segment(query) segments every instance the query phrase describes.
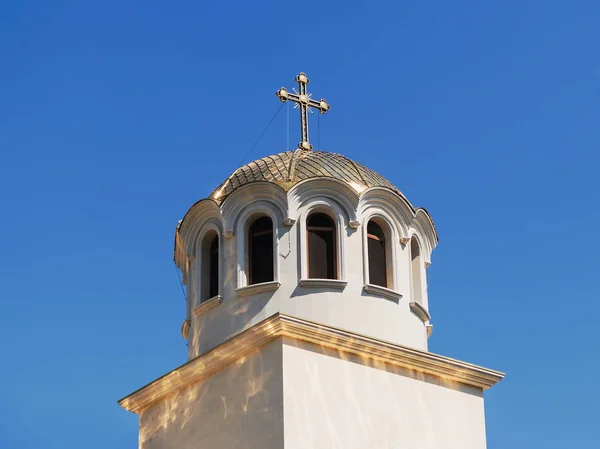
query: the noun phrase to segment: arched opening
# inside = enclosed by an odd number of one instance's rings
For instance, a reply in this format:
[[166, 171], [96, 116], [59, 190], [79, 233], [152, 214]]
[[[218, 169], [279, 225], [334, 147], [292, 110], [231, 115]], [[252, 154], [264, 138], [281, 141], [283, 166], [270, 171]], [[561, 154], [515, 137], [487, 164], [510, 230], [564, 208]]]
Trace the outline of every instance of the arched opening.
[[264, 216], [255, 220], [251, 225], [249, 229], [248, 243], [248, 285], [274, 281], [273, 240], [273, 223], [270, 217]]
[[369, 284], [377, 285], [386, 288], [390, 287], [389, 282], [391, 276], [388, 276], [388, 258], [390, 255], [387, 246], [387, 240], [383, 228], [375, 220], [370, 220], [367, 225], [367, 246], [368, 258], [369, 280]]
[[423, 265], [420, 250], [419, 244], [416, 238], [414, 236], [411, 240], [411, 256], [412, 296], [412, 300], [417, 303], [422, 304], [422, 267]]
[[201, 271], [200, 302], [205, 301], [219, 294], [219, 236], [215, 231], [211, 231], [203, 238], [201, 249], [201, 260], [200, 267]]
[[307, 222], [308, 265], [308, 277], [318, 279], [337, 279], [336, 240], [335, 222], [327, 215], [323, 213], [314, 213], [309, 216]]
[[219, 295], [219, 240], [218, 236], [215, 236], [212, 241], [209, 250], [209, 270], [210, 274], [209, 279], [209, 297], [213, 297]]

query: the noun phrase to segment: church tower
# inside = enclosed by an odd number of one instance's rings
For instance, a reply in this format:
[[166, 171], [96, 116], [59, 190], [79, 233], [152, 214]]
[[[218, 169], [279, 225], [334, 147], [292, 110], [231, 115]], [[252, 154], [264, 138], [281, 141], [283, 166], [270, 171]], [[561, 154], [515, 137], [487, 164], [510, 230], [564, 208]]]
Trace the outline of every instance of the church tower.
[[504, 378], [502, 373], [428, 352], [427, 340], [432, 330], [425, 274], [439, 238], [428, 211], [413, 206], [397, 187], [376, 172], [339, 154], [313, 150], [308, 138], [308, 109], [313, 108], [324, 114], [331, 108], [324, 100], [316, 101], [307, 92], [308, 79], [303, 72], [296, 77], [299, 92], [277, 91], [279, 100], [296, 102], [300, 109], [301, 140], [297, 149], [258, 159], [235, 170], [209, 197], [193, 204], [175, 230], [175, 259], [187, 288], [187, 308], [181, 331], [188, 344], [188, 361], [119, 401], [122, 407], [139, 415], [139, 448], [144, 449], [368, 449], [482, 449], [486, 447], [483, 392]]

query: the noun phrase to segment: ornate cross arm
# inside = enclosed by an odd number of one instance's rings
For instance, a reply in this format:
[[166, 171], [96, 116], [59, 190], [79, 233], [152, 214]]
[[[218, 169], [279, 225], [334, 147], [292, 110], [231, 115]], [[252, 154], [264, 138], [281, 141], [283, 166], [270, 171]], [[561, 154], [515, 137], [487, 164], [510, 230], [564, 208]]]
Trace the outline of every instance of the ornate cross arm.
[[288, 92], [286, 88], [282, 88], [277, 91], [277, 95], [282, 102], [289, 100], [295, 103], [303, 103], [309, 107], [313, 107], [320, 110], [319, 111], [323, 114], [327, 112], [330, 108], [330, 106], [323, 98], [319, 101], [309, 98], [305, 95], [301, 95], [294, 93]]
[[310, 94], [306, 93], [306, 86], [310, 81], [302, 71], [296, 78], [299, 85], [299, 91], [293, 93], [284, 88], [282, 88], [275, 93], [282, 102], [289, 101], [295, 103], [295, 108], [299, 106], [300, 110], [301, 138], [303, 140], [298, 144], [299, 148], [308, 150], [312, 149], [312, 145], [309, 143], [308, 130], [308, 113], [311, 107], [319, 110], [323, 114], [327, 112], [330, 108], [330, 106], [323, 98], [319, 101], [312, 99]]

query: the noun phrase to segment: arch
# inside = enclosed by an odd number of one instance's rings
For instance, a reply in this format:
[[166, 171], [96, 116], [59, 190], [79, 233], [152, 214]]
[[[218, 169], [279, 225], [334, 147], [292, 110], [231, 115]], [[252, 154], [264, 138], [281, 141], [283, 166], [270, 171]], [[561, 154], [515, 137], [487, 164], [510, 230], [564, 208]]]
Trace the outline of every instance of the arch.
[[239, 229], [239, 220], [244, 220], [247, 215], [248, 207], [253, 207], [260, 202], [262, 208], [271, 211], [277, 215], [280, 222], [289, 215], [288, 210], [288, 202], [286, 193], [280, 186], [268, 182], [258, 181], [243, 186], [237, 189], [228, 196], [224, 201], [221, 206], [222, 213], [224, 218], [226, 231], [233, 231]]
[[310, 203], [306, 204], [298, 211], [299, 215], [299, 234], [300, 246], [299, 250], [300, 260], [300, 275], [301, 279], [309, 279], [308, 252], [308, 237], [307, 220], [311, 215], [319, 213], [327, 215], [333, 222], [335, 230], [334, 236], [335, 240], [334, 251], [336, 264], [335, 265], [335, 277], [332, 279], [344, 280], [345, 276], [343, 237], [345, 229], [343, 221], [347, 218], [342, 208], [334, 201], [329, 198], [318, 197], [313, 199]]
[[199, 268], [199, 287], [200, 303], [219, 295], [221, 290], [220, 249], [220, 240], [219, 233], [213, 228], [209, 228], [204, 234], [200, 241], [198, 259], [200, 261]]
[[295, 185], [289, 190], [288, 195], [289, 208], [291, 212], [298, 212], [311, 204], [323, 201], [326, 204], [331, 203], [335, 203], [336, 209], [342, 211], [341, 215], [347, 223], [356, 220], [356, 213], [359, 197], [356, 191], [351, 188], [345, 183], [336, 179], [322, 178], [311, 178], [303, 181]]
[[431, 253], [438, 243], [438, 235], [432, 220], [428, 212], [424, 208], [419, 208], [416, 212], [413, 220], [411, 224], [411, 227], [419, 237], [419, 242], [421, 246], [422, 254], [424, 262], [431, 263]]
[[220, 234], [223, 230], [223, 217], [219, 208], [216, 202], [210, 199], [205, 199], [199, 201], [192, 206], [185, 215], [176, 228], [174, 248], [174, 259], [177, 266], [182, 272], [183, 277], [183, 281], [186, 286], [192, 264], [191, 260], [197, 256], [198, 249], [204, 230], [208, 227], [212, 227]]
[[418, 234], [421, 247], [421, 254], [425, 262], [430, 263], [431, 253], [438, 243], [438, 235], [432, 220], [428, 212], [423, 208], [416, 208], [403, 196], [389, 189], [381, 187], [374, 187], [367, 190], [361, 194], [358, 209], [358, 214], [363, 214], [372, 208], [376, 210], [384, 211], [391, 217], [398, 228], [400, 238], [410, 238], [412, 232]]
[[375, 222], [383, 231], [385, 243], [386, 277], [386, 281], [387, 285], [382, 286], [391, 290], [398, 290], [398, 250], [399, 236], [403, 234], [396, 219], [385, 210], [374, 207], [369, 207], [362, 211], [363, 215], [361, 226], [363, 233], [363, 271], [365, 284], [378, 285], [373, 283], [370, 278], [370, 272], [368, 228], [370, 222]]
[[366, 231], [366, 240], [367, 266], [366, 268], [368, 276], [366, 283], [390, 289], [394, 289], [394, 276], [392, 250], [392, 234], [388, 224], [383, 220], [378, 217], [373, 217], [367, 222]]
[[384, 216], [389, 223], [395, 228], [398, 234], [398, 238], [408, 235], [409, 225], [413, 219], [413, 211], [412, 207], [405, 198], [387, 188], [375, 187], [367, 190], [361, 195], [358, 207], [358, 213], [364, 216], [376, 214]]
[[251, 225], [258, 219], [262, 217], [266, 217], [270, 218], [272, 225], [272, 241], [273, 281], [278, 281], [278, 245], [280, 224], [283, 220], [279, 208], [267, 201], [259, 201], [249, 204], [240, 212], [235, 221], [236, 225], [235, 230], [237, 253], [237, 288], [244, 287], [250, 285], [249, 260], [249, 243], [248, 239]]
[[308, 278], [317, 279], [338, 279], [336, 241], [336, 228], [334, 220], [327, 214], [322, 212], [313, 212], [308, 216], [306, 221], [307, 237], [307, 256]]

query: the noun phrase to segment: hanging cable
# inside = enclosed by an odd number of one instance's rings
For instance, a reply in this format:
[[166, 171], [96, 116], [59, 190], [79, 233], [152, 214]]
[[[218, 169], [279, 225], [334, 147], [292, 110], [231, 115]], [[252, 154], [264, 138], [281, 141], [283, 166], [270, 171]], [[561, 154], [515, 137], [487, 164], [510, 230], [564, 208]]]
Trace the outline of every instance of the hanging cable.
[[282, 103], [266, 126], [260, 134], [256, 140], [244, 156], [238, 165], [238, 166], [242, 166], [247, 157], [258, 143], [266, 131], [284, 106], [284, 103]]
[[180, 273], [177, 267], [177, 265], [174, 261], [174, 265], [176, 272], [180, 285], [184, 301], [188, 301], [187, 300], [184, 287], [183, 284]]
[[318, 119], [318, 149], [321, 149], [321, 144], [320, 135], [321, 137], [320, 130], [320, 114], [317, 115]]

